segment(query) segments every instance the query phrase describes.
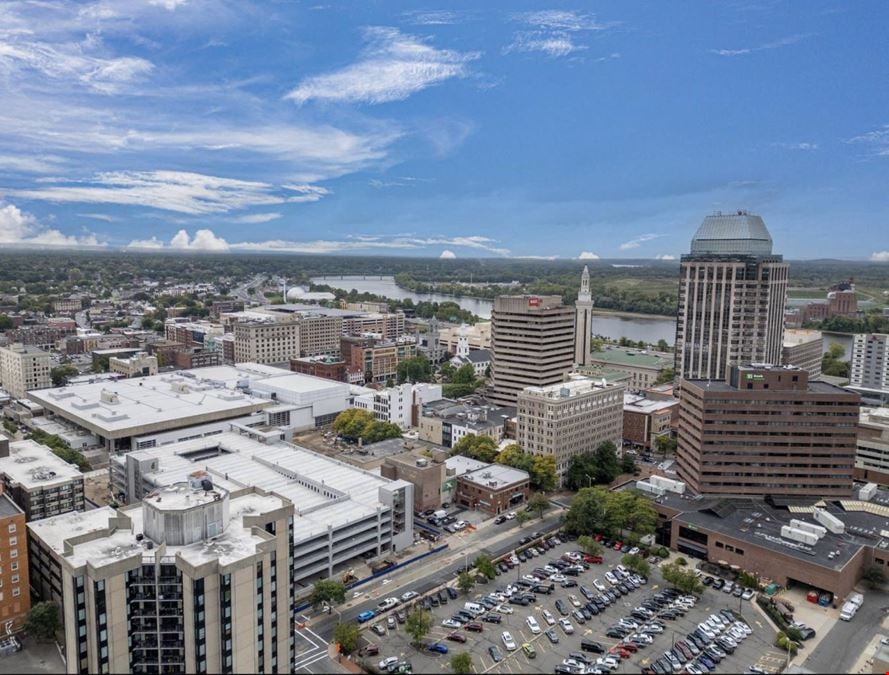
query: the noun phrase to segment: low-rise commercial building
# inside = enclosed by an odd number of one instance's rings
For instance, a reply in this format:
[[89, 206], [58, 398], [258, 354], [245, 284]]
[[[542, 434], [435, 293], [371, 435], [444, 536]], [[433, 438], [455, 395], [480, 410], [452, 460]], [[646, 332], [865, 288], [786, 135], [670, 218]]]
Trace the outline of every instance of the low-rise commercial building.
[[293, 613], [295, 602], [290, 563], [295, 553], [289, 535], [294, 516], [293, 504], [281, 497], [253, 488], [231, 490], [212, 483], [208, 474], [194, 469], [177, 482], [157, 488], [141, 502], [118, 510], [108, 507], [62, 515], [29, 524], [32, 555], [39, 561], [32, 584], [38, 597], [60, 603], [65, 636], [66, 673], [151, 672], [292, 672], [295, 660]]
[[186, 370], [218, 366], [223, 364], [222, 352], [218, 350], [209, 350], [197, 347], [191, 348], [181, 348], [174, 351], [172, 365], [179, 369]]
[[126, 358], [113, 357], [109, 358], [109, 368], [110, 372], [119, 374], [126, 378], [143, 377], [157, 374], [158, 370], [158, 361], [155, 356], [151, 356], [143, 352], [137, 354]]
[[178, 318], [166, 319], [165, 326], [165, 336], [167, 340], [178, 343], [186, 347], [204, 347], [208, 345], [212, 338], [222, 336], [224, 332], [222, 324], [205, 320], [197, 321]]
[[847, 496], [851, 492], [856, 449], [856, 435], [859, 418], [859, 398], [857, 394], [824, 382], [810, 380], [807, 372], [801, 368], [758, 365], [732, 367], [727, 380], [683, 380], [676, 459], [678, 474], [694, 492], [703, 494], [746, 495]]
[[[333, 356], [316, 356], [312, 357], [303, 357], [290, 360], [290, 371], [336, 381], [341, 382], [349, 382], [350, 380], [346, 361], [339, 357]], [[363, 371], [361, 377], [363, 380]]]
[[437, 462], [430, 458], [418, 456], [411, 452], [405, 452], [384, 458], [379, 470], [383, 477], [393, 480], [401, 480], [411, 483], [414, 487], [413, 491], [414, 499], [413, 507], [415, 511], [423, 511], [429, 509], [438, 509], [442, 502], [441, 490], [446, 478], [446, 465], [442, 462]]
[[480, 321], [472, 325], [454, 326], [440, 329], [439, 334], [440, 343], [446, 351], [452, 354], [456, 354], [457, 350], [457, 346], [461, 336], [465, 336], [468, 345], [470, 350], [491, 350], [491, 321]]
[[417, 345], [415, 337], [410, 335], [404, 335], [392, 340], [385, 340], [378, 336], [368, 336], [346, 336], [342, 338], [340, 344], [342, 357], [346, 362], [349, 370], [363, 372], [365, 382], [385, 383], [386, 381], [397, 377], [397, 366], [401, 361], [417, 356]]
[[61, 459], [51, 449], [32, 440], [10, 441], [0, 438], [0, 481], [3, 487], [3, 493], [10, 497], [23, 512], [28, 522], [73, 511], [85, 511], [83, 475], [78, 467]]
[[522, 470], [500, 464], [489, 464], [466, 457], [456, 456], [446, 461], [447, 475], [456, 475], [456, 490], [454, 498], [455, 503], [463, 507], [477, 509], [491, 515], [507, 512], [528, 500], [530, 489], [530, 481], [529, 474]]
[[560, 384], [538, 387], [527, 387], [518, 395], [517, 422], [517, 442], [524, 451], [534, 454], [554, 456], [560, 477], [566, 471], [572, 457], [593, 450], [603, 442], [613, 442], [618, 449], [622, 446], [623, 426], [623, 397], [625, 389], [623, 385], [581, 377], [576, 377]]
[[808, 371], [810, 379], [817, 379], [821, 374], [823, 354], [822, 339], [822, 333], [816, 330], [790, 329], [786, 328], [784, 332], [782, 358], [782, 365], [798, 367]]
[[372, 413], [377, 420], [396, 424], [403, 429], [418, 426], [421, 413], [424, 405], [442, 400], [442, 388], [441, 384], [423, 383], [406, 383], [396, 386], [356, 396], [353, 403], [354, 407], [366, 410]]
[[24, 398], [27, 391], [46, 388], [52, 386], [51, 373], [51, 359], [50, 354], [36, 347], [15, 343], [7, 347], [0, 347], [0, 384], [13, 398]]
[[576, 372], [591, 377], [601, 377], [604, 372], [609, 371], [623, 372], [628, 375], [627, 388], [631, 391], [639, 391], [653, 386], [662, 372], [666, 369], [673, 367], [673, 359], [672, 355], [630, 348], [607, 345], [603, 349], [590, 353], [589, 365], [579, 367]]
[[0, 626], [5, 634], [9, 634], [22, 628], [30, 609], [29, 574], [26, 520], [23, 512], [7, 494], [0, 494], [0, 562]]
[[498, 443], [507, 437], [508, 422], [516, 416], [516, 408], [497, 405], [483, 399], [471, 399], [464, 401], [456, 401], [448, 399], [442, 399], [423, 406], [419, 424], [419, 439], [445, 448], [452, 448], [466, 435], [477, 435], [488, 436]]
[[679, 400], [674, 398], [660, 399], [654, 399], [638, 394], [624, 393], [623, 420], [623, 437], [624, 441], [647, 450], [655, 449], [657, 438], [670, 436], [674, 426], [674, 421], [678, 415]]

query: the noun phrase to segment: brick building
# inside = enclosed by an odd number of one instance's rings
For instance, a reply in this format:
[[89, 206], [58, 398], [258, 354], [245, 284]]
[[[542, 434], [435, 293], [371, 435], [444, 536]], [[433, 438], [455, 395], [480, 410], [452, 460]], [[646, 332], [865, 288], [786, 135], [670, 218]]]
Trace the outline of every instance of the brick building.
[[348, 382], [347, 364], [344, 359], [332, 356], [317, 356], [315, 357], [309, 357], [295, 358], [290, 360], [290, 370], [299, 373], [342, 382]]
[[424, 457], [417, 457], [414, 453], [406, 452], [401, 454], [387, 457], [383, 460], [380, 470], [382, 477], [394, 480], [403, 480], [414, 484], [414, 511], [420, 511], [439, 508], [442, 502], [441, 491], [446, 475], [446, 468], [444, 463], [440, 463]]
[[417, 356], [417, 344], [414, 336], [405, 335], [393, 340], [386, 340], [369, 336], [345, 336], [341, 338], [340, 345], [342, 357], [350, 371], [360, 371], [365, 373], [365, 381], [382, 383], [390, 379], [395, 379], [397, 375], [397, 367], [400, 361]]
[[6, 494], [0, 494], [0, 562], [0, 625], [0, 629], [5, 633], [16, 631], [20, 629], [30, 609], [29, 574], [27, 547], [27, 534], [25, 514]]
[[456, 488], [454, 502], [460, 506], [477, 509], [491, 515], [507, 512], [527, 501], [530, 491], [529, 474], [524, 471], [500, 464], [488, 464], [460, 456], [455, 456], [446, 461], [449, 476], [452, 469], [456, 469]]
[[650, 450], [654, 448], [658, 437], [669, 436], [672, 432], [674, 420], [678, 415], [679, 400], [674, 398], [663, 400], [648, 398], [644, 396], [626, 393], [624, 397], [623, 416], [623, 437], [624, 441], [645, 449]]

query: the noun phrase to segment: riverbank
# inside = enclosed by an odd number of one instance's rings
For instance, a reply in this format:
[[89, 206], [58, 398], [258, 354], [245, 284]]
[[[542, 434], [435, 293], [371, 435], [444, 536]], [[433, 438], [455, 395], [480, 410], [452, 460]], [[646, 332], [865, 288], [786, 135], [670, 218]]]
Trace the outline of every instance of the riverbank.
[[649, 314], [602, 308], [594, 307], [593, 312], [593, 321], [595, 321], [595, 316], [598, 314], [606, 314], [610, 316], [638, 319], [665, 320], [675, 321], [676, 317], [672, 316], [653, 314]]

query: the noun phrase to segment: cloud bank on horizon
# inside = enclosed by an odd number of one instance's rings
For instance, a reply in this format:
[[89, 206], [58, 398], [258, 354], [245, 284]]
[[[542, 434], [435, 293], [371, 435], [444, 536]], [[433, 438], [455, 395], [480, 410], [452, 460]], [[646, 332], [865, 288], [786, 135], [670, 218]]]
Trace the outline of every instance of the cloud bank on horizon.
[[[714, 210], [749, 209], [764, 216], [777, 250], [790, 258], [833, 256], [889, 262], [885, 243], [872, 236], [889, 228], [885, 187], [889, 174], [889, 89], [869, 84], [889, 75], [889, 46], [879, 28], [889, 19], [889, 6], [873, 0], [839, 8], [827, 2], [700, 7], [623, 5], [593, 13], [581, 3], [465, 2], [402, 8], [369, 4], [300, 6], [245, 0], [5, 0], [0, 12], [0, 244], [226, 252], [244, 251], [416, 255], [449, 259], [480, 256], [590, 260], [619, 257], [676, 260], [703, 217]], [[834, 83], [831, 88], [811, 87], [813, 78]]]

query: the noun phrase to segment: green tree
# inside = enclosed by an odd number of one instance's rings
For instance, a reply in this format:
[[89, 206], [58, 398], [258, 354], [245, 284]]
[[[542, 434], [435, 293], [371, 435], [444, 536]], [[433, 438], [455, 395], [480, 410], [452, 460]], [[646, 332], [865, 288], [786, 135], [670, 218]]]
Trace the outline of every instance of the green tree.
[[538, 492], [531, 495], [528, 504], [532, 510], [537, 512], [538, 518], [542, 519], [545, 511], [551, 507], [551, 504], [549, 500], [543, 493]]
[[668, 343], [663, 339], [659, 339], [656, 346], [659, 352], [668, 352], [670, 349]]
[[566, 515], [566, 527], [569, 531], [579, 535], [600, 532], [609, 534], [615, 530], [615, 514], [609, 508], [609, 491], [601, 486], [591, 488], [583, 488], [578, 491]]
[[823, 355], [822, 366], [822, 373], [826, 375], [838, 377], [848, 377], [850, 372], [850, 362], [842, 360], [845, 355], [845, 349], [839, 343], [831, 343], [827, 352]]
[[670, 383], [674, 380], [675, 374], [675, 370], [671, 367], [667, 367], [660, 371], [655, 381], [655, 385], [665, 384]]
[[496, 462], [505, 465], [515, 467], [522, 461], [523, 452], [518, 444], [513, 443], [507, 446], [497, 455]]
[[14, 323], [12, 319], [8, 315], [4, 314], [0, 314], [0, 330], [8, 330], [14, 328]]
[[491, 437], [472, 434], [468, 434], [462, 438], [455, 444], [451, 450], [451, 455], [464, 455], [483, 462], [491, 463], [495, 461], [497, 455], [496, 448], [496, 443]]
[[740, 572], [736, 583], [746, 588], [756, 589], [759, 586], [757, 578], [755, 575], [745, 571]]
[[625, 490], [615, 493], [609, 493], [608, 504], [609, 511], [614, 514], [614, 521], [620, 531], [621, 535], [627, 530], [638, 536], [652, 534], [655, 530], [657, 519], [657, 514], [650, 501], [644, 496], [635, 491], [629, 490]]
[[472, 574], [467, 571], [462, 571], [458, 576], [457, 580], [457, 584], [458, 588], [465, 593], [468, 593], [473, 587], [475, 583], [475, 580]]
[[674, 454], [678, 445], [677, 440], [668, 434], [667, 434], [656, 437], [655, 444], [657, 450], [665, 459], [668, 454]]
[[595, 540], [595, 538], [589, 535], [582, 535], [577, 538], [577, 543], [581, 550], [587, 554], [593, 556], [602, 554], [603, 546]]
[[789, 652], [791, 656], [795, 655], [798, 650], [797, 644], [784, 632], [779, 632], [776, 637], [775, 646], [783, 652]]
[[51, 377], [53, 385], [57, 387], [65, 385], [70, 377], [77, 375], [79, 371], [73, 364], [62, 364], [51, 369]]
[[357, 623], [353, 622], [343, 622], [336, 625], [334, 631], [334, 642], [339, 644], [341, 653], [347, 654], [351, 654], [357, 649], [360, 642], [360, 629]]
[[433, 622], [432, 614], [428, 611], [420, 609], [415, 609], [406, 617], [405, 629], [408, 635], [410, 635], [413, 643], [417, 646], [421, 643], [422, 639], [428, 634], [432, 626]]
[[683, 593], [697, 594], [703, 591], [703, 585], [695, 575], [693, 570], [683, 568], [675, 563], [668, 563], [661, 566], [661, 572], [663, 579]]
[[425, 356], [416, 356], [401, 360], [398, 364], [396, 369], [397, 381], [399, 385], [406, 382], [430, 382], [432, 379], [432, 371], [431, 364]]
[[595, 466], [595, 481], [598, 483], [611, 483], [619, 473], [619, 463], [617, 455], [617, 447], [610, 441], [606, 441], [597, 446], [594, 452]]
[[496, 577], [496, 570], [494, 564], [488, 556], [483, 555], [479, 555], [474, 562], [474, 566], [478, 571], [481, 574], [492, 580]]
[[518, 511], [516, 518], [520, 526], [524, 526], [531, 518], [531, 516], [528, 512], [524, 511]]
[[636, 466], [634, 458], [630, 455], [624, 454], [620, 459], [620, 472], [624, 474], [631, 473], [635, 472]]
[[530, 465], [527, 471], [529, 472], [531, 485], [538, 490], [547, 492], [554, 490], [558, 482], [558, 475], [555, 457], [551, 455], [531, 455], [526, 453], [526, 456], [530, 458]]
[[881, 567], [874, 565], [870, 565], [863, 573], [862, 577], [870, 589], [878, 589], [885, 583], [886, 579], [885, 571]]
[[345, 598], [345, 586], [338, 581], [330, 579], [322, 579], [315, 583], [310, 597], [310, 601], [315, 608], [323, 604], [333, 605], [344, 602]]
[[473, 384], [475, 381], [475, 373], [473, 365], [468, 363], [463, 365], [455, 371], [450, 381], [455, 384]]
[[356, 408], [351, 408], [339, 413], [332, 424], [332, 430], [348, 440], [356, 441], [360, 438], [368, 423], [374, 421], [373, 415], [369, 411]]
[[650, 574], [650, 566], [648, 562], [638, 554], [627, 554], [622, 557], [622, 564], [629, 569], [643, 576], [648, 577]]
[[450, 660], [451, 671], [456, 675], [470, 675], [473, 671], [473, 665], [472, 656], [467, 652], [460, 652], [452, 656]]
[[596, 466], [594, 455], [590, 452], [585, 452], [571, 457], [569, 464], [564, 476], [564, 483], [569, 489], [576, 490], [591, 486], [595, 482]]
[[45, 601], [33, 605], [29, 612], [25, 621], [24, 627], [27, 632], [41, 640], [52, 640], [61, 628], [59, 608], [55, 602]]

